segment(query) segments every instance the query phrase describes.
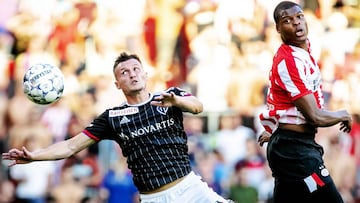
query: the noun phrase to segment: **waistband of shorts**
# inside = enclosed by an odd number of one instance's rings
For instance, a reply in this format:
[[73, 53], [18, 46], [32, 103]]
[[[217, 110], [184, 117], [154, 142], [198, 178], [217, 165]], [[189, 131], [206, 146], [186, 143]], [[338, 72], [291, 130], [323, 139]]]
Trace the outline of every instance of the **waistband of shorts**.
[[277, 129], [273, 134], [274, 135], [279, 137], [288, 138], [293, 138], [310, 139], [314, 139], [315, 137], [316, 132], [299, 132], [286, 129], [278, 128]]
[[317, 128], [308, 124], [295, 124], [279, 123], [278, 128], [281, 129], [293, 131], [301, 133], [310, 134], [315, 133], [317, 132]]
[[148, 194], [141, 194], [140, 192], [140, 198], [143, 199], [149, 199], [159, 197], [167, 193], [171, 193], [173, 191], [179, 190], [182, 188], [186, 188], [193, 183], [194, 178], [200, 179], [200, 177], [196, 175], [192, 170], [188, 175], [185, 176], [185, 178], [175, 185], [165, 190], [159, 192]]

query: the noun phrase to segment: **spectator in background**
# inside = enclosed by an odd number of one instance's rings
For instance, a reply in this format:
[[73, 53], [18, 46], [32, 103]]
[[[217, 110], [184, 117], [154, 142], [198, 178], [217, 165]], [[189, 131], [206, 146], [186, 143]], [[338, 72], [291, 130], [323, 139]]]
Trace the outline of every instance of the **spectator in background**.
[[262, 3], [252, 0], [234, 1], [228, 0], [224, 0], [219, 2], [215, 15], [214, 25], [217, 31], [217, 34], [221, 43], [229, 44], [230, 41], [233, 41], [241, 52], [242, 43], [257, 40], [264, 38], [263, 37], [264, 26], [266, 21], [266, 13]]
[[241, 203], [257, 203], [258, 201], [258, 193], [257, 188], [250, 185], [247, 178], [248, 174], [247, 161], [245, 160], [241, 160], [236, 163], [234, 172], [234, 176], [231, 180], [230, 190], [229, 193], [229, 197], [235, 201]]
[[206, 117], [187, 115], [186, 116], [185, 114], [183, 124], [184, 122], [184, 129], [188, 137], [188, 146], [189, 150], [188, 151], [190, 158], [190, 162], [192, 166], [196, 166], [196, 156], [197, 156], [203, 152], [207, 146], [206, 143], [206, 135], [207, 129]]
[[[350, 154], [356, 158], [356, 162], [359, 169], [360, 165], [360, 114], [353, 114], [353, 125], [352, 130], [349, 134], [351, 139]], [[357, 181], [360, 183], [360, 180]], [[360, 176], [360, 172], [359, 170], [359, 174]]]
[[[18, 165], [10, 169], [10, 174], [11, 180], [15, 181], [15, 202], [28, 203], [45, 203], [50, 188], [51, 188], [53, 179], [52, 178], [54, 174], [55, 170], [55, 166], [53, 162], [44, 161], [46, 162], [35, 162], [28, 165]], [[41, 145], [39, 138], [33, 135], [30, 135], [25, 138], [23, 145], [30, 150], [38, 150]]]
[[3, 203], [9, 203], [14, 201], [15, 199], [15, 186], [13, 182], [9, 179], [9, 175], [8, 170], [6, 170], [1, 164], [0, 171], [0, 202]]
[[[0, 152], [5, 152], [3, 151], [7, 150], [7, 133], [8, 127], [6, 117], [7, 114], [8, 100], [5, 94], [0, 90]], [[1, 174], [0, 176], [1, 178]]]
[[100, 197], [99, 191], [103, 177], [103, 172], [98, 160], [97, 151], [97, 144], [83, 150], [71, 157], [65, 160], [62, 166], [62, 171], [68, 168], [71, 168], [73, 175], [77, 182], [79, 182], [84, 188], [84, 197], [92, 201], [98, 200], [101, 196]]
[[75, 179], [72, 167], [66, 167], [68, 168], [64, 168], [61, 172], [61, 178], [60, 182], [49, 190], [49, 199], [48, 203], [79, 203], [86, 199], [86, 188], [80, 183]]
[[133, 182], [132, 177], [131, 171], [127, 168], [126, 161], [125, 157], [119, 157], [118, 161], [114, 162], [112, 167], [105, 173], [102, 183], [102, 189], [105, 189], [108, 194], [106, 200], [107, 203], [135, 203], [139, 202], [139, 195], [138, 191]]
[[[336, 132], [335, 126], [326, 130], [330, 131], [326, 134], [328, 137], [328, 145], [324, 154], [324, 160], [327, 165], [329, 171], [332, 175], [333, 180], [339, 191], [345, 203], [355, 203], [353, 191], [356, 187], [356, 162], [354, 157], [350, 155], [349, 151], [347, 149], [347, 144], [349, 135], [345, 134], [331, 133], [331, 132]], [[325, 132], [319, 129], [319, 133], [323, 133]]]
[[264, 164], [265, 178], [260, 184], [258, 188], [258, 197], [259, 203], [272, 203], [273, 201], [273, 193], [274, 183], [274, 179], [272, 175], [272, 172], [267, 162]]
[[156, 41], [156, 60], [157, 74], [163, 81], [167, 81], [172, 78], [172, 74], [170, 71], [171, 65], [173, 61], [177, 40], [184, 20], [184, 17], [182, 13], [182, 9], [186, 2], [182, 0], [160, 0], [156, 1], [158, 10], [156, 17], [155, 25]]
[[266, 159], [262, 153], [259, 146], [256, 141], [255, 137], [249, 137], [246, 141], [245, 145], [246, 151], [246, 155], [243, 159], [246, 163], [245, 168], [246, 166], [247, 172], [246, 181], [248, 185], [253, 187], [257, 189], [258, 191], [261, 184], [265, 180], [266, 176], [265, 171], [265, 167]]
[[93, 0], [79, 0], [74, 3], [74, 9], [75, 7], [78, 11], [79, 15], [78, 22], [79, 34], [83, 35], [84, 39], [89, 34], [88, 29], [89, 31], [89, 27], [91, 27], [93, 23], [96, 19], [98, 15], [98, 4]]
[[56, 16], [55, 21], [54, 20], [55, 25], [52, 31], [49, 36], [49, 40], [50, 46], [54, 51], [54, 53], [61, 62], [63, 63], [67, 60], [66, 56], [66, 52], [68, 47], [71, 43], [82, 43], [84, 39], [82, 37], [79, 32], [78, 28], [79, 16], [79, 12], [71, 3], [67, 2], [62, 11], [61, 15]]
[[60, 100], [60, 101], [48, 106], [48, 108], [44, 109], [44, 111], [41, 116], [41, 121], [48, 129], [51, 133], [53, 139], [52, 140], [56, 142], [62, 140], [66, 138], [67, 129], [72, 115], [71, 109], [66, 104], [65, 100]]
[[213, 134], [213, 145], [212, 147], [218, 151], [223, 155], [225, 163], [229, 168], [229, 170], [235, 166], [236, 162], [240, 160], [245, 158], [246, 154], [246, 140], [250, 138], [255, 138], [255, 134], [252, 129], [243, 125], [241, 116], [237, 112], [230, 111], [222, 113], [219, 118], [219, 130]]
[[[204, 27], [190, 42], [191, 51], [196, 61], [196, 63], [193, 68], [189, 72], [187, 78], [187, 83], [195, 89], [197, 95], [201, 101], [203, 101], [205, 109], [210, 112], [221, 112], [227, 110], [226, 92], [229, 80], [229, 69], [232, 63], [231, 52], [224, 45], [219, 43], [214, 26], [210, 24]], [[213, 81], [223, 81], [220, 83], [216, 83]]]

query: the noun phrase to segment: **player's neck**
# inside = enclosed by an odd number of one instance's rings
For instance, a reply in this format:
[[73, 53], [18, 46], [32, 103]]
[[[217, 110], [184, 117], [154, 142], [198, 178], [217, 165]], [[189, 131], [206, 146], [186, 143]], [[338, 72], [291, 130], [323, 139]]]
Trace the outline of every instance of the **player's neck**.
[[128, 95], [126, 95], [127, 103], [131, 105], [139, 104], [144, 102], [148, 100], [150, 96], [150, 93], [147, 91], [140, 91], [134, 94]]
[[305, 51], [309, 51], [309, 43], [308, 38], [307, 40], [301, 43], [289, 42], [284, 42], [285, 44], [301, 48], [305, 50]]

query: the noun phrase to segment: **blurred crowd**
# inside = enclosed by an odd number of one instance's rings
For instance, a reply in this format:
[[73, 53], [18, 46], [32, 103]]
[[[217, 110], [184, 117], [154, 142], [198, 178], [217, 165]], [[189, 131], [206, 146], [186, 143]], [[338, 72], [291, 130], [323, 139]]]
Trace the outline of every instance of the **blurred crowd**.
[[[149, 90], [159, 91], [171, 86], [178, 86], [190, 91], [204, 103], [205, 112], [197, 116], [185, 115], [184, 124], [189, 140], [189, 151], [192, 166], [214, 190], [240, 203], [271, 203], [273, 181], [265, 156], [266, 146], [260, 147], [256, 140], [262, 130], [257, 117], [260, 111], [264, 108], [267, 83], [273, 55], [281, 42], [272, 21], [272, 11], [278, 0], [54, 0], [0, 0], [0, 153], [12, 148], [25, 146], [32, 151], [75, 135], [91, 122], [96, 116], [107, 108], [120, 104], [124, 99], [122, 93], [114, 87], [112, 68], [114, 59], [120, 52], [125, 51], [138, 54], [149, 74]], [[339, 126], [320, 129], [316, 138], [325, 149], [325, 161], [346, 203], [360, 202], [360, 92], [358, 88], [360, 84], [360, 0], [297, 0], [303, 7], [308, 23], [312, 51], [317, 59], [323, 75], [323, 87], [327, 109], [348, 109], [354, 116], [353, 130], [348, 134], [340, 133]], [[82, 202], [107, 203], [127, 203], [138, 202], [138, 195], [120, 148], [112, 141], [103, 141], [66, 160], [50, 162], [36, 162], [7, 168], [8, 161], [2, 160], [0, 171], [0, 203], [78, 203]], [[58, 102], [43, 106], [34, 104], [24, 96], [22, 88], [23, 73], [34, 63], [49, 63], [57, 65], [63, 72], [65, 79], [64, 95]]]

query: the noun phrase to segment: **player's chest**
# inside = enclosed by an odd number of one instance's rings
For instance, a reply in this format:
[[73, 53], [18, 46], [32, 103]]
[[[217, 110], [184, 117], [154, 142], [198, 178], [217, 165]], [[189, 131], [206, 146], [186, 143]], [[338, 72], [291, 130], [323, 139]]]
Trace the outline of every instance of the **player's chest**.
[[306, 83], [310, 86], [313, 91], [318, 90], [316, 89], [320, 88], [321, 82], [321, 73], [319, 68], [316, 63], [311, 62], [313, 61], [305, 60], [304, 63], [303, 69], [305, 77]]
[[148, 106], [150, 107], [131, 107], [119, 110], [113, 110], [109, 112], [110, 123], [113, 129], [118, 133], [128, 133], [137, 132], [143, 134], [161, 130], [161, 129], [166, 128], [174, 124], [176, 119], [176, 115], [172, 108], [164, 107]]

